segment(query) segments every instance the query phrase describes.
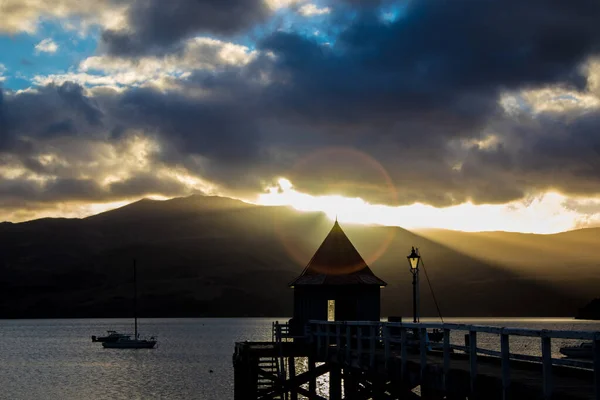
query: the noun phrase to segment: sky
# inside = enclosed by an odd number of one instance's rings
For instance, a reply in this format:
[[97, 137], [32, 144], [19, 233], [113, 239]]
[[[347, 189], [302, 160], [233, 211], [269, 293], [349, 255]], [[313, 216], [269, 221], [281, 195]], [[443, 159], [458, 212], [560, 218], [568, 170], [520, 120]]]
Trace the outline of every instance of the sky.
[[1, 0], [0, 9], [0, 220], [16, 222], [42, 217], [82, 217], [147, 197], [161, 199], [194, 194], [221, 195], [265, 205], [291, 205], [302, 210], [322, 211], [343, 221], [395, 225], [407, 228], [442, 228], [472, 231], [495, 230], [547, 233], [600, 225], [600, 3], [596, 0], [464, 0], [446, 1], [424, 0], [131, 0]]

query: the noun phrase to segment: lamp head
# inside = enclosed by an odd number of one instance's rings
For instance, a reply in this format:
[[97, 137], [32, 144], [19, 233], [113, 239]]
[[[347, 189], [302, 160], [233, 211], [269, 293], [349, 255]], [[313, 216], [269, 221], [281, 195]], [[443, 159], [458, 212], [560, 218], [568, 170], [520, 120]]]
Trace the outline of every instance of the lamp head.
[[418, 254], [418, 250], [417, 250], [413, 247], [412, 246], [411, 254], [407, 256], [408, 261], [410, 266], [411, 272], [415, 273], [418, 268], [418, 264], [420, 259], [420, 255]]

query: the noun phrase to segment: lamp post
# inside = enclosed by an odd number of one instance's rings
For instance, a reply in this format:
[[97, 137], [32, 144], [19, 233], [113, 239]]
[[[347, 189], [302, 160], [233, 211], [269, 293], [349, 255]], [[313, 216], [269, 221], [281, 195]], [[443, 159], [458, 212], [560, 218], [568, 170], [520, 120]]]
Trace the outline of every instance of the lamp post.
[[419, 267], [420, 256], [418, 250], [418, 248], [412, 247], [411, 254], [407, 256], [409, 263], [411, 272], [413, 277], [412, 281], [413, 289], [413, 322], [415, 323], [419, 322], [418, 309], [418, 303], [419, 297], [418, 293], [419, 287], [419, 277], [418, 273], [419, 271], [418, 267]]

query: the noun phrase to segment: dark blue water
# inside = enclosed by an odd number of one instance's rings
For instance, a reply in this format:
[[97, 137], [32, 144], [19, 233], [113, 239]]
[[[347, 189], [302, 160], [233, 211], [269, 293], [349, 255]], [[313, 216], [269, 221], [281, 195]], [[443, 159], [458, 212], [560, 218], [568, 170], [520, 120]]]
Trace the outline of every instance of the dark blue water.
[[[103, 320], [0, 320], [0, 399], [187, 399], [224, 400], [233, 398], [233, 385], [232, 356], [235, 341], [254, 341], [271, 340], [271, 319], [140, 319], [141, 335], [158, 335], [159, 343], [157, 350], [129, 350], [103, 349], [100, 343], [92, 343], [89, 336], [103, 334], [106, 330], [133, 331], [132, 321], [119, 319]], [[447, 322], [457, 322], [542, 329], [600, 330], [600, 323], [567, 319], [451, 319]], [[511, 345], [511, 352], [540, 355], [540, 341], [518, 337]], [[478, 339], [478, 347], [498, 349], [498, 337], [481, 335]], [[556, 341], [553, 345], [556, 357], [560, 357], [557, 349], [566, 341]], [[451, 339], [458, 344], [463, 339], [459, 333]]]
[[12, 399], [229, 399], [233, 397], [232, 365], [231, 358], [236, 340], [270, 340], [272, 319], [140, 319], [140, 331], [142, 335], [158, 335], [159, 342], [157, 350], [132, 350], [104, 349], [100, 343], [91, 343], [90, 334], [101, 335], [108, 329], [131, 332], [133, 328], [132, 320], [82, 320], [0, 320], [0, 398]]

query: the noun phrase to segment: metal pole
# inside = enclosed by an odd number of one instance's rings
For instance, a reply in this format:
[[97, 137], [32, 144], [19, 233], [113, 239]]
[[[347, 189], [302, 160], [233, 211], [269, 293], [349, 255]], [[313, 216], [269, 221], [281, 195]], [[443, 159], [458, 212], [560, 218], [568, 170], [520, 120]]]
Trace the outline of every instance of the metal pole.
[[417, 295], [416, 291], [417, 283], [417, 277], [416, 273], [413, 273], [412, 286], [413, 284], [413, 322], [417, 324]]
[[135, 332], [134, 332], [136, 341], [138, 339], [137, 326], [137, 287], [136, 266], [136, 261], [134, 258], [133, 263], [133, 269], [134, 289], [134, 318]]
[[419, 271], [418, 266], [417, 264], [416, 275], [416, 322], [420, 322], [420, 288]]

